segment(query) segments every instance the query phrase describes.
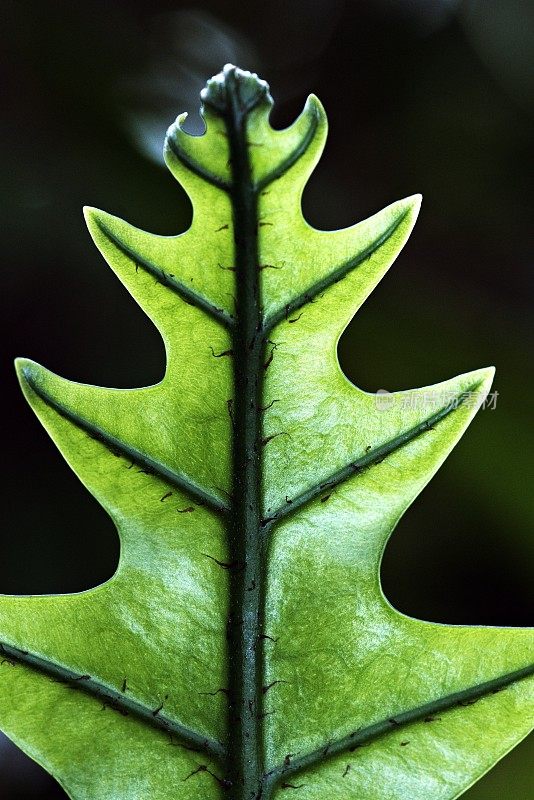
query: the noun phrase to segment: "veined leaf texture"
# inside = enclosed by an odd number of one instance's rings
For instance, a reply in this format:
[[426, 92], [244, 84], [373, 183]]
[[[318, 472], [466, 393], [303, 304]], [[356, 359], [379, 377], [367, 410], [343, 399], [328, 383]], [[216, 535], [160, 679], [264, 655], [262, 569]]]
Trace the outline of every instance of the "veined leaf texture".
[[0, 597], [0, 727], [26, 752], [53, 774], [74, 800], [278, 800], [294, 790], [304, 800], [454, 800], [532, 729], [534, 713], [532, 630], [440, 625], [406, 617], [392, 607], [381, 592], [379, 573], [383, 549], [397, 521], [448, 455], [488, 393], [494, 370], [484, 368], [429, 387], [378, 397], [354, 387], [340, 371], [335, 348], [340, 334], [406, 243], [419, 209], [419, 196], [401, 200], [351, 228], [327, 232], [315, 230], [301, 216], [301, 194], [325, 144], [327, 122], [319, 100], [310, 96], [300, 117], [285, 131], [271, 128], [269, 87], [255, 75], [228, 65], [202, 92], [206, 134], [193, 138], [182, 129], [183, 115], [169, 130], [164, 150], [169, 169], [189, 194], [195, 211], [190, 229], [178, 236], [155, 236], [97, 209], [86, 209], [88, 228], [106, 260], [161, 333], [167, 352], [166, 376], [156, 385], [127, 391], [73, 383], [23, 358], [16, 363], [25, 397], [77, 475], [114, 520], [122, 542], [117, 574], [101, 586], [70, 596]]

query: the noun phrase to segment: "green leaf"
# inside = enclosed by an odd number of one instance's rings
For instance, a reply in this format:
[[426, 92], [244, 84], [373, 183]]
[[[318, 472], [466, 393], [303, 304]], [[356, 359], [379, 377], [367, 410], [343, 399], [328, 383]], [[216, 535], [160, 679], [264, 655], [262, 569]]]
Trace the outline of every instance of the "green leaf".
[[[90, 591], [64, 596], [0, 597], [0, 633], [4, 658], [0, 668], [0, 724], [9, 737], [52, 773], [75, 800], [217, 800], [268, 800], [296, 787], [304, 800], [453, 800], [529, 732], [533, 720], [532, 661], [534, 638], [531, 630], [445, 626], [408, 618], [392, 608], [381, 592], [379, 572], [383, 550], [396, 522], [448, 455], [488, 392], [494, 370], [480, 369], [434, 386], [377, 397], [352, 386], [340, 371], [335, 350], [340, 333], [402, 249], [418, 214], [419, 197], [402, 200], [349, 229], [323, 233], [308, 226], [301, 213], [301, 194], [324, 146], [327, 118], [314, 96], [294, 124], [281, 132], [270, 128], [268, 86], [255, 76], [228, 66], [202, 93], [207, 131], [199, 138], [184, 133], [181, 118], [169, 129], [165, 150], [168, 166], [192, 198], [194, 215], [190, 230], [177, 237], [151, 236], [100, 210], [85, 211], [90, 232], [107, 261], [162, 334], [167, 352], [166, 374], [158, 385], [126, 391], [72, 383], [25, 359], [16, 365], [25, 396], [74, 471], [115, 521], [121, 540], [121, 561], [113, 578]], [[92, 543], [80, 542], [80, 558]], [[77, 537], [76, 520], [65, 520]], [[383, 320], [395, 336], [394, 320]]]

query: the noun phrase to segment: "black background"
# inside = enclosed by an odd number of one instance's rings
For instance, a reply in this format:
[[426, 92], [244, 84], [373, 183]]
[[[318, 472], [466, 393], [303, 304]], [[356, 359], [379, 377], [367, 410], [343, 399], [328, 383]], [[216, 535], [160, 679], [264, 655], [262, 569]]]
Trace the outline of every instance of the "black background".
[[[534, 387], [532, 305], [531, 190], [528, 167], [533, 141], [533, 4], [517, 0], [341, 2], [337, 0], [204, 3], [156, 2], [2, 2], [4, 72], [7, 76], [0, 161], [2, 206], [1, 353], [3, 534], [0, 543], [0, 592], [45, 593], [87, 589], [112, 575], [119, 555], [114, 526], [66, 467], [23, 401], [11, 365], [15, 355], [29, 356], [70, 379], [128, 388], [159, 380], [165, 359], [160, 338], [112, 275], [91, 243], [80, 214], [83, 203], [103, 208], [147, 230], [170, 235], [186, 229], [191, 214], [187, 197], [163, 168], [160, 155], [164, 131], [179, 111], [189, 110], [191, 128], [198, 128], [198, 94], [205, 80], [228, 60], [258, 72], [269, 81], [278, 107], [272, 121], [281, 127], [297, 115], [309, 91], [320, 95], [330, 119], [330, 136], [325, 155], [304, 196], [305, 215], [317, 227], [341, 227], [365, 217], [394, 200], [421, 190], [425, 198], [419, 223], [401, 258], [346, 331], [340, 345], [341, 366], [353, 381], [368, 391], [426, 385], [481, 366], [496, 363], [497, 410], [481, 412], [447, 463], [400, 523], [384, 557], [383, 582], [386, 595], [401, 611], [438, 622], [532, 625]], [[472, 800], [532, 800], [532, 743], [526, 742], [465, 796]], [[4, 740], [0, 740], [0, 799], [63, 797], [57, 784]]]

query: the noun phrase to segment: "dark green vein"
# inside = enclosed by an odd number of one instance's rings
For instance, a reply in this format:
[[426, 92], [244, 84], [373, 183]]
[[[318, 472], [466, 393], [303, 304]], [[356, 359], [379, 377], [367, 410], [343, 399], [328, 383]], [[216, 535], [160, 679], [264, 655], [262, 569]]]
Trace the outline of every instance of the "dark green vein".
[[152, 709], [132, 697], [121, 691], [106, 686], [91, 676], [78, 673], [53, 661], [2, 642], [0, 646], [0, 655], [6, 661], [18, 663], [33, 669], [72, 689], [76, 689], [94, 698], [107, 707], [125, 716], [130, 714], [155, 728], [165, 731], [171, 738], [175, 736], [185, 748], [204, 753], [221, 761], [225, 756], [225, 749], [221, 743], [204, 736], [165, 715], [163, 708], [158, 706]]
[[319, 116], [316, 109], [315, 109], [308, 129], [302, 139], [290, 154], [277, 165], [274, 169], [261, 179], [255, 183], [255, 191], [260, 192], [270, 184], [284, 175], [306, 152], [316, 133], [319, 122]]
[[234, 323], [234, 318], [223, 309], [216, 306], [205, 297], [181, 282], [160, 267], [141, 256], [119, 239], [105, 224], [97, 220], [96, 225], [102, 233], [118, 250], [135, 264], [156, 277], [159, 282], [169, 288], [177, 294], [187, 303], [201, 309], [224, 326], [230, 328]]
[[261, 406], [264, 352], [261, 330], [257, 229], [257, 197], [253, 188], [249, 155], [246, 143], [246, 116], [248, 112], [240, 72], [229, 68], [225, 73], [226, 102], [225, 120], [229, 139], [233, 180], [232, 199], [236, 276], [236, 305], [237, 323], [233, 332], [234, 352], [234, 384], [233, 499], [229, 530], [231, 561], [240, 567], [231, 571], [228, 629], [230, 702], [229, 707], [229, 777], [232, 787], [231, 800], [259, 800], [261, 793], [261, 780], [264, 770], [262, 752], [262, 651], [261, 647], [263, 587], [264, 577], [261, 529]]
[[282, 506], [265, 520], [263, 528], [265, 535], [280, 520], [292, 514], [318, 498], [329, 494], [338, 486], [371, 466], [379, 463], [394, 452], [406, 445], [431, 428], [455, 410], [465, 401], [467, 393], [475, 391], [481, 385], [477, 383], [464, 392], [445, 406], [412, 428], [373, 449], [341, 468], [324, 481], [309, 488]]
[[470, 687], [464, 690], [443, 696], [433, 701], [400, 713], [369, 726], [355, 731], [337, 740], [325, 743], [322, 747], [292, 760], [289, 764], [281, 765], [266, 775], [265, 779], [266, 791], [263, 797], [267, 800], [274, 787], [282, 780], [340, 754], [349, 752], [373, 740], [392, 732], [405, 725], [424, 720], [432, 721], [434, 715], [457, 707], [468, 706], [484, 697], [498, 692], [518, 681], [534, 675], [534, 663], [523, 668], [500, 676], [496, 678]]
[[304, 293], [300, 294], [283, 307], [266, 319], [264, 326], [264, 335], [268, 336], [274, 327], [293, 313], [309, 303], [313, 302], [318, 296], [333, 285], [339, 282], [368, 259], [392, 236], [405, 220], [409, 212], [407, 211], [400, 216], [368, 247], [343, 264], [333, 268], [325, 277], [314, 284]]
[[44, 402], [65, 418], [110, 449], [113, 453], [117, 453], [135, 463], [148, 473], [154, 475], [185, 492], [201, 506], [205, 506], [218, 513], [226, 513], [229, 509], [228, 505], [222, 500], [196, 484], [187, 476], [170, 469], [154, 459], [122, 441], [97, 425], [84, 419], [52, 398], [45, 390], [36, 383], [28, 367], [24, 367], [22, 371], [29, 386]]
[[207, 170], [200, 164], [190, 157], [187, 152], [180, 147], [174, 137], [171, 135], [166, 137], [166, 144], [175, 157], [190, 171], [210, 184], [228, 193], [231, 187], [229, 183], [219, 176]]

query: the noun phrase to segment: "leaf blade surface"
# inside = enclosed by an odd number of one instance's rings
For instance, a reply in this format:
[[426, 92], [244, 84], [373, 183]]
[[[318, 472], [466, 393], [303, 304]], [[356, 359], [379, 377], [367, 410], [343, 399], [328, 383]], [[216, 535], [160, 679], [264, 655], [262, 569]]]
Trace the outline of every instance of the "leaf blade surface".
[[379, 574], [382, 552], [397, 521], [448, 455], [489, 391], [493, 370], [478, 370], [437, 385], [376, 398], [351, 385], [340, 371], [335, 349], [343, 329], [401, 251], [418, 215], [419, 196], [397, 202], [362, 223], [340, 231], [314, 231], [301, 215], [301, 194], [324, 146], [327, 124], [321, 104], [311, 96], [296, 123], [281, 132], [269, 126], [270, 100], [265, 83], [232, 67], [211, 81], [203, 94], [206, 134], [191, 138], [182, 128], [182, 117], [169, 129], [165, 153], [168, 166], [189, 193], [194, 209], [191, 229], [176, 237], [153, 236], [95, 208], [85, 211], [90, 232], [110, 266], [161, 332], [167, 353], [166, 373], [156, 386], [127, 390], [107, 389], [70, 382], [27, 360], [18, 361], [19, 376], [26, 398], [73, 469], [114, 520], [122, 542], [118, 572], [100, 587], [68, 597], [0, 597], [0, 633], [5, 659], [0, 669], [0, 725], [15, 741], [55, 775], [73, 798], [153, 798], [263, 800], [298, 786], [302, 797], [454, 800], [532, 727], [532, 631], [437, 625], [408, 618], [391, 607], [381, 592]]

